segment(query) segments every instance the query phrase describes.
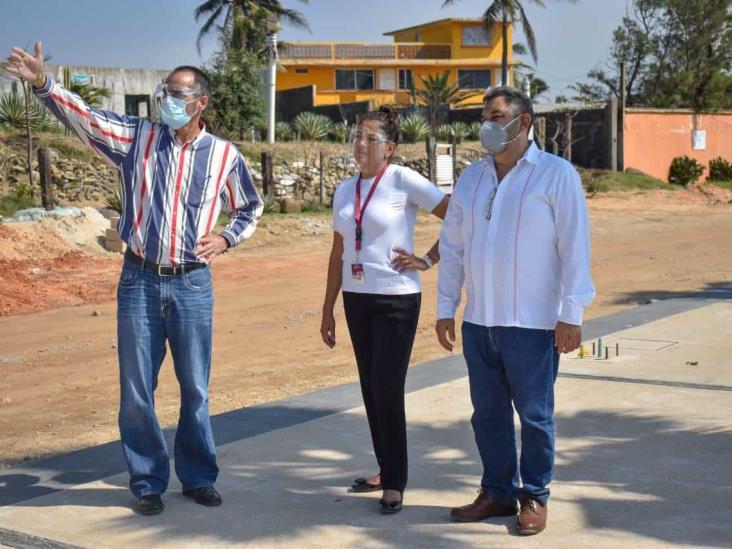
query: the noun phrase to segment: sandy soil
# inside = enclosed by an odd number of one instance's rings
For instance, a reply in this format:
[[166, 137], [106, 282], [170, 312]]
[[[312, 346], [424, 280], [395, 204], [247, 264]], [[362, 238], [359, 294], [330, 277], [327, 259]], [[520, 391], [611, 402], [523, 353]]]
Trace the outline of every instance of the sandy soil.
[[[36, 228], [0, 226], [0, 286], [0, 401], [1, 465], [117, 439], [116, 421], [118, 390], [116, 354], [114, 293], [120, 257], [71, 246], [64, 238], [40, 237]], [[216, 307], [211, 405], [214, 414], [357, 379], [341, 308], [337, 310], [338, 346], [331, 352], [319, 339], [320, 310], [331, 232], [327, 215], [266, 216], [251, 242], [215, 262]], [[593, 240], [593, 274], [599, 295], [587, 313], [588, 318], [609, 314], [657, 298], [732, 283], [732, 257], [729, 238], [732, 233], [732, 205], [711, 203], [701, 192], [655, 192], [605, 194], [589, 200]], [[412, 364], [444, 356], [433, 335], [436, 270], [425, 274], [423, 308]], [[179, 400], [171, 363], [166, 358], [156, 399], [161, 422], [168, 427], [176, 421]], [[439, 232], [438, 221], [424, 215], [418, 221], [418, 250], [426, 249]], [[31, 249], [24, 259], [17, 250]]]

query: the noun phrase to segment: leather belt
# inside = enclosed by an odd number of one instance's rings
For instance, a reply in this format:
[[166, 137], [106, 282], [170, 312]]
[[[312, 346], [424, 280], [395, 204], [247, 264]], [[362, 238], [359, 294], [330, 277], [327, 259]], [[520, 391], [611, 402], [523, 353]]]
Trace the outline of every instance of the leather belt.
[[148, 261], [141, 258], [132, 252], [127, 248], [124, 258], [138, 265], [142, 265], [146, 269], [156, 273], [160, 277], [178, 276], [207, 266], [207, 264], [200, 262], [191, 262], [173, 266], [159, 265]]

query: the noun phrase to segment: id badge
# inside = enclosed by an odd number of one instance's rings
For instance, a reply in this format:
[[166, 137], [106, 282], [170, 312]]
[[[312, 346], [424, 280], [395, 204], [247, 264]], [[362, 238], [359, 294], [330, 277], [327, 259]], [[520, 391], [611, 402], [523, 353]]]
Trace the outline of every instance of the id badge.
[[359, 263], [351, 264], [352, 277], [353, 281], [358, 284], [365, 284], [365, 277], [363, 264]]

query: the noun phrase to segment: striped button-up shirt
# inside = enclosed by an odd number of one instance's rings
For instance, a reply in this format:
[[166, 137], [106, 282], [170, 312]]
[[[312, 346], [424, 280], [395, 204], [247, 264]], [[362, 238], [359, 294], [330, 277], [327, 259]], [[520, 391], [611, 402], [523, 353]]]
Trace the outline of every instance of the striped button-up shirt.
[[186, 143], [179, 143], [173, 130], [166, 125], [135, 117], [121, 115], [91, 107], [80, 98], [49, 77], [45, 86], [34, 91], [46, 107], [87, 145], [118, 170], [121, 182], [122, 211], [117, 230], [120, 236], [135, 254], [157, 264], [170, 265], [199, 261], [195, 251], [199, 240], [214, 228], [222, 208], [230, 214], [229, 222], [220, 234], [233, 246], [252, 235], [264, 204], [258, 195], [243, 157], [231, 143], [207, 133], [204, 127], [195, 139]]

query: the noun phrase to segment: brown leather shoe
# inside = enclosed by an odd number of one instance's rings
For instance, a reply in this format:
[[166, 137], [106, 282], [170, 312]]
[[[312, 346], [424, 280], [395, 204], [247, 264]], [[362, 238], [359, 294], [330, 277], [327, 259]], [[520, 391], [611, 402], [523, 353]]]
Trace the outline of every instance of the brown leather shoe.
[[521, 510], [517, 522], [517, 528], [520, 535], [534, 535], [543, 531], [546, 527], [547, 515], [547, 506], [541, 504], [538, 500], [531, 498], [526, 498], [521, 501]]
[[473, 522], [483, 520], [490, 517], [502, 517], [515, 515], [518, 511], [516, 503], [508, 504], [498, 501], [492, 497], [481, 488], [477, 497], [473, 503], [464, 506], [451, 509], [451, 518], [456, 521], [465, 522]]

